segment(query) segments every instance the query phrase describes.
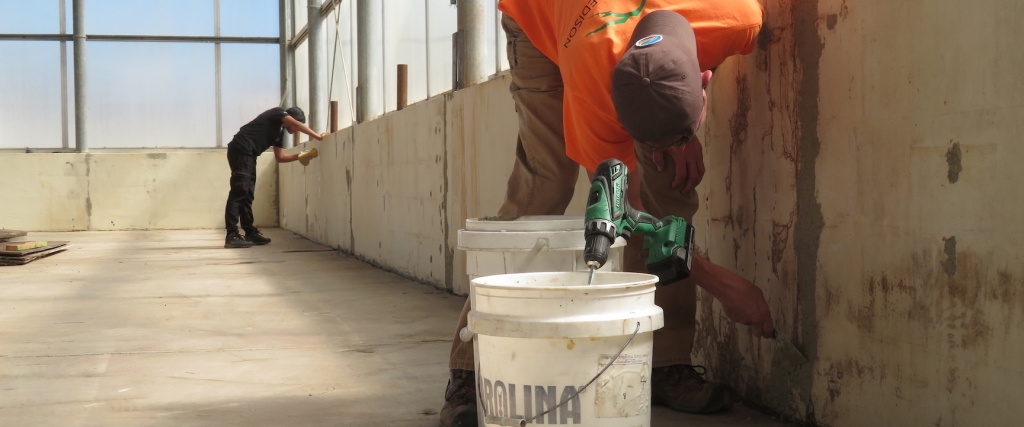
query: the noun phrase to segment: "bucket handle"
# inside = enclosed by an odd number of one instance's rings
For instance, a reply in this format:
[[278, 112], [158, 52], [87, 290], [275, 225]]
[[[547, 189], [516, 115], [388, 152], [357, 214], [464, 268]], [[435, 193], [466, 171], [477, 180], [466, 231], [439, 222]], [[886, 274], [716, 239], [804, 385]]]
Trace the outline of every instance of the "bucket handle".
[[525, 259], [516, 268], [515, 272], [520, 273], [525, 272], [526, 268], [533, 262], [539, 252], [544, 248], [548, 246], [549, 242], [547, 238], [538, 238], [534, 246]]
[[638, 322], [635, 330], [627, 341], [611, 360], [588, 382], [575, 393], [557, 405], [529, 419], [520, 419], [505, 417], [500, 417], [489, 415], [484, 416], [486, 424], [495, 424], [508, 427], [525, 427], [527, 424], [537, 420], [563, 406], [581, 394], [601, 376], [617, 359], [628, 346], [640, 330], [641, 324]]

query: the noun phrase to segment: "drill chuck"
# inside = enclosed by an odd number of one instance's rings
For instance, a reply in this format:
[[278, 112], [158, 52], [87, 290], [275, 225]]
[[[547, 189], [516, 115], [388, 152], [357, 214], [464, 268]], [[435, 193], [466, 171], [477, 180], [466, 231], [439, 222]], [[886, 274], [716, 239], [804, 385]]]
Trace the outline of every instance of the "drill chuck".
[[616, 231], [616, 225], [610, 221], [603, 219], [592, 219], [586, 222], [584, 234], [585, 238], [584, 259], [588, 265], [594, 265], [598, 268], [602, 267], [607, 261], [609, 249], [615, 239]]

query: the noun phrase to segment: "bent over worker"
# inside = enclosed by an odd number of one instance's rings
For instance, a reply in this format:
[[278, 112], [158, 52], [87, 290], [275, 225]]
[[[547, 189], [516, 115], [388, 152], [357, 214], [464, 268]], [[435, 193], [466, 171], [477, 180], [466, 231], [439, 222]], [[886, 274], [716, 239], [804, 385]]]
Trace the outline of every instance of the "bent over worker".
[[[658, 218], [673, 214], [690, 221], [699, 206], [695, 188], [704, 175], [701, 143], [695, 134], [706, 114], [706, 88], [716, 67], [731, 55], [751, 53], [762, 24], [762, 10], [755, 0], [501, 0], [502, 24], [508, 39], [507, 52], [512, 80], [510, 89], [517, 108], [519, 126], [516, 159], [499, 216], [562, 215], [572, 198], [580, 164], [592, 175], [602, 161], [615, 157], [630, 167], [629, 204]], [[750, 326], [754, 336], [769, 337], [775, 330], [762, 291], [750, 282], [694, 253], [691, 278], [656, 289], [656, 304], [664, 309], [665, 327], [654, 332], [652, 401], [682, 412], [711, 413], [730, 408], [735, 398], [729, 387], [702, 379], [704, 368], [692, 366], [691, 353], [695, 332], [696, 284], [720, 301], [730, 319]], [[459, 340], [457, 332], [466, 325], [470, 304], [467, 300], [459, 321], [449, 360], [451, 375], [440, 416], [444, 426], [477, 426], [473, 345]], [[627, 247], [625, 265], [629, 271], [646, 272], [641, 253], [642, 239], [633, 239]]]
[[[286, 163], [298, 160], [308, 164], [308, 159], [317, 157], [315, 149], [308, 152], [287, 154], [282, 147], [284, 131], [291, 133], [302, 132], [317, 140], [321, 140], [330, 133], [318, 134], [305, 125], [305, 114], [298, 106], [285, 109], [276, 106], [262, 113], [245, 125], [241, 127], [228, 145], [227, 158], [231, 170], [230, 189], [225, 210], [225, 222], [227, 233], [224, 248], [246, 248], [256, 245], [264, 245], [270, 243], [271, 239], [264, 237], [254, 225], [252, 206], [254, 199], [256, 176], [256, 164], [258, 156], [272, 146], [276, 162]], [[239, 233], [238, 222], [246, 232], [244, 237]]]

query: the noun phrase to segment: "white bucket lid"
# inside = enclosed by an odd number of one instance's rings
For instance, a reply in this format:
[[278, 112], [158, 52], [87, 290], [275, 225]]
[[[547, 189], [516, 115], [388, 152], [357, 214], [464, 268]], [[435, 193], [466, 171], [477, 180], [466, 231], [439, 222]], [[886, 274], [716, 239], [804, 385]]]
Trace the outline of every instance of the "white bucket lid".
[[571, 338], [631, 335], [640, 323], [639, 332], [651, 332], [664, 326], [663, 310], [655, 304], [654, 298], [657, 276], [647, 274], [618, 272], [596, 272], [593, 285], [587, 285], [590, 272], [556, 272], [508, 274], [483, 277], [472, 280], [471, 286], [472, 310], [469, 315], [469, 330], [477, 334], [502, 337], [537, 338]]
[[[550, 251], [561, 250], [583, 250], [585, 245], [584, 232], [584, 216], [551, 215], [549, 216], [526, 216], [510, 221], [495, 221], [477, 218], [466, 220], [466, 229], [459, 230], [457, 247], [461, 250], [514, 252], [519, 251], [529, 251], [539, 248]], [[616, 248], [625, 246], [625, 240], [620, 238], [611, 247]]]

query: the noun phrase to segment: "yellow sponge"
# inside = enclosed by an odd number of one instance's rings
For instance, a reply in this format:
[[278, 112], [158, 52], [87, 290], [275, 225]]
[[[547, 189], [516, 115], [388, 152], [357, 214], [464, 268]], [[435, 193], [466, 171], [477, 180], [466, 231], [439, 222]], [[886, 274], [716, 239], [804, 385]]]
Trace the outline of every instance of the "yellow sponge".
[[47, 246], [47, 242], [8, 242], [6, 245], [6, 251], [19, 251], [33, 249]]
[[308, 166], [310, 159], [318, 157], [318, 149], [314, 147], [310, 150], [301, 152], [299, 153], [298, 158], [299, 162], [304, 166]]

